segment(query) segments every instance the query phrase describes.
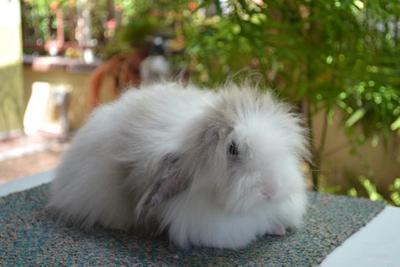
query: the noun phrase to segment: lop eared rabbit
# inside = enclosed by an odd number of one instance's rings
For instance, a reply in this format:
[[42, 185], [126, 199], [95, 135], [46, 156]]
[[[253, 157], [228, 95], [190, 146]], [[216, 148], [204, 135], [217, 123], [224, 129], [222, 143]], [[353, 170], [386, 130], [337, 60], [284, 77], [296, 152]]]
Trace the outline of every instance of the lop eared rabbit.
[[156, 232], [167, 231], [172, 242], [181, 247], [192, 245], [225, 248], [242, 248], [259, 236], [266, 234], [284, 235], [287, 229], [300, 227], [306, 208], [307, 199], [304, 178], [299, 166], [308, 153], [306, 144], [305, 131], [298, 116], [291, 112], [289, 106], [278, 101], [270, 94], [262, 94], [251, 88], [231, 85], [216, 91], [202, 90], [193, 86], [184, 87], [175, 83], [161, 83], [146, 86], [138, 90], [128, 90], [118, 101], [99, 107], [75, 136], [58, 169], [52, 186], [49, 206], [56, 209], [62, 217], [86, 227], [99, 223], [107, 228], [122, 229], [149, 224], [156, 221]]

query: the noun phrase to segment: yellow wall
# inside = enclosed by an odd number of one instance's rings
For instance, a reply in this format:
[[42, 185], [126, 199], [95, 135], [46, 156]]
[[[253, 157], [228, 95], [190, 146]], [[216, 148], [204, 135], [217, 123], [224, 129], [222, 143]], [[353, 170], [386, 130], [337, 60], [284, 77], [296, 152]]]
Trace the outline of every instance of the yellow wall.
[[21, 30], [20, 3], [18, 0], [10, 0], [6, 1], [0, 1], [0, 132], [8, 131], [21, 128], [23, 112], [23, 88], [22, 65], [22, 53]]

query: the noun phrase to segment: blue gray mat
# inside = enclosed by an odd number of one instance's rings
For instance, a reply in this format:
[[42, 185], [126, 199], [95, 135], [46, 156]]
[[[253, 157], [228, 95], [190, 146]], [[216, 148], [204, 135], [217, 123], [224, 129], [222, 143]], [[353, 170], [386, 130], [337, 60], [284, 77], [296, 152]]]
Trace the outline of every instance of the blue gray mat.
[[333, 249], [339, 245], [348, 237], [368, 222], [384, 208], [384, 204], [379, 202], [372, 202], [368, 200], [309, 193], [311, 203], [306, 218], [305, 227], [301, 230], [283, 237], [265, 236], [244, 249], [238, 251], [204, 248], [196, 248], [189, 250], [177, 250], [171, 247], [165, 237], [153, 239], [119, 231], [106, 230], [100, 227], [88, 231], [84, 231], [72, 226], [56, 224], [55, 219], [44, 208], [47, 202], [48, 190], [48, 184], [29, 190], [0, 198], [0, 266], [68, 266], [72, 265], [85, 266], [155, 266], [189, 266], [258, 266], [262, 265], [275, 266], [314, 266], [320, 263]]

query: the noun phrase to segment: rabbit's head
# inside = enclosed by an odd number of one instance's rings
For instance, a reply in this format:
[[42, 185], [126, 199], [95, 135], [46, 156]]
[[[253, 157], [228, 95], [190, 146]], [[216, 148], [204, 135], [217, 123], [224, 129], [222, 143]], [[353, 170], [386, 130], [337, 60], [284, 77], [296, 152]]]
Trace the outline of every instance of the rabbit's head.
[[284, 200], [292, 194], [305, 190], [304, 178], [299, 168], [302, 159], [308, 156], [304, 129], [301, 125], [301, 120], [291, 112], [287, 105], [276, 101], [270, 94], [262, 94], [250, 89], [233, 87], [220, 92], [215, 102], [210, 103], [202, 114], [190, 124], [187, 130], [181, 133], [182, 142], [179, 149], [166, 157], [161, 172], [164, 178], [154, 187], [149, 195], [149, 201], [156, 204], [185, 190], [189, 190], [189, 194], [202, 191], [207, 199], [228, 212], [239, 212], [251, 209], [260, 205], [271, 204]]

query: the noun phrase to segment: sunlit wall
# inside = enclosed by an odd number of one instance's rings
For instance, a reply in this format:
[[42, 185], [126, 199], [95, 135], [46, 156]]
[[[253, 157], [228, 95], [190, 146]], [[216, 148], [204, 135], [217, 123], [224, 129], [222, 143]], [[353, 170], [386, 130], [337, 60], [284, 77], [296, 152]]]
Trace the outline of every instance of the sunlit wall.
[[0, 1], [0, 133], [13, 130], [20, 129], [22, 124], [23, 108], [23, 88], [22, 65], [22, 53], [21, 30], [20, 3], [18, 0], [8, 0], [6, 1]]

